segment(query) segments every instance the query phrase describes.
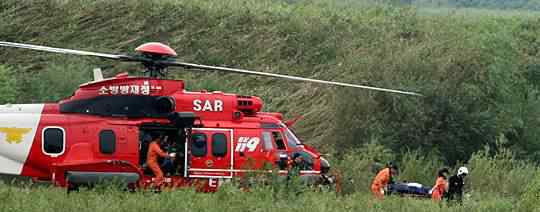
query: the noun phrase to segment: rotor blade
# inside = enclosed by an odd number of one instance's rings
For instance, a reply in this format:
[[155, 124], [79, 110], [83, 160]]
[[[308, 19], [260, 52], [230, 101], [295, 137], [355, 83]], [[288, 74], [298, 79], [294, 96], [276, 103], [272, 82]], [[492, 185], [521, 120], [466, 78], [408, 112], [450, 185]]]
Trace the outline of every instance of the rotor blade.
[[127, 61], [137, 61], [137, 59], [136, 58], [125, 55], [116, 55], [112, 54], [100, 53], [85, 51], [68, 49], [58, 48], [43, 46], [27, 44], [8, 42], [0, 41], [0, 46], [19, 48], [29, 49], [41, 51], [53, 52], [55, 53], [70, 54], [86, 56], [92, 56], [109, 59]]
[[418, 93], [398, 90], [381, 88], [354, 84], [314, 79], [285, 75], [272, 73], [252, 71], [248, 70], [231, 68], [212, 66], [196, 64], [180, 62], [170, 62], [168, 61], [163, 63], [169, 66], [176, 66], [188, 68], [194, 68], [204, 70], [220, 71], [237, 73], [253, 75], [270, 77], [279, 78], [309, 82], [325, 84], [349, 87], [359, 88], [379, 91], [396, 93], [408, 95], [423, 96]]

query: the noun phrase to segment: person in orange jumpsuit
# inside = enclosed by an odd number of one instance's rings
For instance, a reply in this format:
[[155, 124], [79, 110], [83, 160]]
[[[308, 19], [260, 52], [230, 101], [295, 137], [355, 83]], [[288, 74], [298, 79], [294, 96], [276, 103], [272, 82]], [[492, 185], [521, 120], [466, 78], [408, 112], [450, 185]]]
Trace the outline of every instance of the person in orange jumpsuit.
[[159, 136], [152, 136], [152, 141], [149, 145], [147, 157], [147, 164], [150, 169], [151, 169], [155, 176], [155, 182], [157, 187], [161, 186], [163, 180], [164, 175], [162, 171], [158, 162], [159, 157], [165, 158], [169, 158], [170, 157], [167, 153], [162, 150], [160, 146], [161, 140]]
[[376, 199], [383, 199], [385, 191], [385, 187], [386, 188], [388, 184], [392, 182], [392, 176], [398, 174], [398, 169], [396, 165], [390, 164], [385, 167], [385, 168], [378, 172], [378, 173], [374, 179], [371, 186], [371, 190]]
[[438, 171], [438, 176], [435, 183], [434, 187], [432, 189], [432, 200], [436, 202], [437, 202], [441, 201], [444, 196], [444, 195], [448, 189], [447, 175], [449, 174], [449, 170], [446, 168], [444, 168]]

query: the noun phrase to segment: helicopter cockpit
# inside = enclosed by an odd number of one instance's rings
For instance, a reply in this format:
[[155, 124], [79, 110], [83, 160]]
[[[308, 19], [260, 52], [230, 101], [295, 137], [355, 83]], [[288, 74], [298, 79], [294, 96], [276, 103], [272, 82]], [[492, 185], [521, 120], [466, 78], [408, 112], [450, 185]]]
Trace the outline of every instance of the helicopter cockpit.
[[264, 123], [261, 125], [263, 129], [263, 142], [269, 143], [274, 142], [277, 150], [276, 163], [281, 169], [286, 169], [285, 161], [289, 159], [294, 159], [301, 156], [302, 161], [301, 170], [315, 170], [316, 161], [319, 157], [319, 154], [311, 148], [307, 147], [301, 141], [296, 135], [293, 130], [289, 128], [283, 123], [278, 124], [268, 123]]
[[[312, 170], [314, 165], [314, 156], [317, 156], [320, 161], [320, 167], [321, 173], [325, 174], [329, 172], [330, 168], [330, 164], [327, 159], [321, 156], [311, 148], [307, 148], [302, 142], [296, 135], [293, 130], [289, 128], [283, 124], [282, 126], [284, 129], [285, 135], [287, 139], [289, 146], [298, 149], [295, 153], [299, 156], [302, 156], [302, 158], [307, 165], [302, 168], [309, 170]], [[293, 152], [293, 157], [295, 156]]]
[[293, 130], [284, 125], [281, 126], [286, 130], [284, 130], [286, 138], [287, 138], [288, 144], [291, 147], [295, 148], [299, 146], [302, 147], [303, 145], [303, 144], [300, 139], [296, 136]]

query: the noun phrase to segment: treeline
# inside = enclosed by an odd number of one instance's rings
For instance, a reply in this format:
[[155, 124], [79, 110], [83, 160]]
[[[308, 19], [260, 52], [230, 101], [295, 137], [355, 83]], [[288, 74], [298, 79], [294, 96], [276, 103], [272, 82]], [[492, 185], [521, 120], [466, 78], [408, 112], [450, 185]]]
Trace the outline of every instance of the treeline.
[[509, 10], [532, 10], [536, 11], [540, 10], [540, 0], [329, 0], [331, 1], [323, 0], [273, 0], [280, 2], [285, 2], [289, 4], [304, 4], [308, 2], [310, 3], [331, 4], [339, 5], [341, 7], [359, 7], [367, 5], [395, 5], [433, 8], [469, 8], [486, 9]]
[[436, 7], [443, 7], [466, 8], [471, 8], [494, 9], [517, 9], [536, 10], [540, 10], [540, 1], [536, 0], [401, 0], [401, 3], [421, 6]]
[[[527, 16], [505, 17], [492, 16], [466, 17], [458, 15], [438, 16], [420, 15], [414, 7], [368, 6], [360, 8], [324, 7], [316, 1], [285, 5], [282, 1], [235, 0], [227, 1], [195, 0], [159, 1], [84, 1], [51, 1], [45, 0], [27, 1], [3, 0], [0, 6], [0, 40], [21, 42], [104, 52], [132, 52], [135, 47], [145, 42], [156, 41], [167, 43], [178, 51], [180, 61], [235, 67], [420, 92], [423, 98], [363, 90], [338, 88], [235, 75], [197, 74], [190, 72], [171, 72], [171, 78], [185, 79], [189, 89], [219, 90], [263, 97], [265, 103], [264, 110], [282, 112], [289, 118], [304, 115], [294, 128], [303, 140], [327, 153], [345, 157], [351, 149], [363, 149], [367, 143], [379, 145], [398, 154], [412, 150], [438, 155], [444, 163], [451, 165], [467, 161], [475, 153], [487, 147], [495, 151], [500, 146], [510, 149], [517, 158], [540, 162], [540, 36], [540, 18]], [[116, 64], [94, 59], [1, 48], [0, 56], [0, 103], [25, 103], [55, 101], [72, 94], [80, 83], [91, 80], [91, 68], [116, 65], [104, 71], [108, 77], [122, 71], [137, 73], [140, 67], [134, 64]]]

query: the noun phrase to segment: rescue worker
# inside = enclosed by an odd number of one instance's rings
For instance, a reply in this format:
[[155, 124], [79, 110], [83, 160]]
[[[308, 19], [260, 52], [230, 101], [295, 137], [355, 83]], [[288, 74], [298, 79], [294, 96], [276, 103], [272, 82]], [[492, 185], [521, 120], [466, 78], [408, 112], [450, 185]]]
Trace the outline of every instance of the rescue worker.
[[155, 176], [155, 184], [158, 189], [161, 185], [162, 184], [164, 175], [159, 165], [158, 160], [160, 157], [163, 158], [169, 158], [174, 157], [174, 155], [170, 155], [163, 151], [160, 146], [161, 140], [159, 135], [155, 134], [153, 134], [151, 143], [149, 145], [147, 157], [147, 164], [150, 169], [151, 169]]
[[436, 202], [438, 202], [441, 200], [448, 189], [447, 174], [448, 176], [449, 172], [447, 168], [444, 168], [438, 171], [438, 176], [435, 183], [434, 187], [432, 189], [432, 200]]
[[383, 199], [385, 193], [385, 189], [386, 189], [389, 183], [393, 183], [393, 178], [392, 180], [393, 175], [398, 175], [398, 167], [395, 165], [391, 163], [390, 162], [387, 166], [380, 171], [378, 173], [375, 177], [373, 181], [371, 186], [371, 190], [375, 198], [379, 199]]
[[[161, 164], [162, 170], [166, 176], [174, 175], [176, 171], [175, 169], [175, 165], [174, 158], [165, 158]], [[172, 144], [168, 138], [170, 137], [166, 136], [161, 140], [160, 146], [164, 148], [163, 149], [170, 153], [171, 152], [175, 152]]]
[[460, 167], [457, 172], [457, 174], [450, 177], [449, 180], [449, 186], [447, 198], [449, 204], [455, 201], [456, 201], [460, 204], [462, 204], [463, 191], [464, 183], [464, 179], [468, 174], [468, 169], [465, 167]]
[[293, 154], [293, 162], [292, 162], [293, 167], [298, 167], [300, 171], [301, 170], [311, 170], [312, 168], [312, 167], [311, 163], [307, 160], [306, 159], [302, 154], [297, 152]]
[[299, 153], [294, 153], [292, 158], [293, 159], [288, 162], [288, 180], [292, 177], [296, 177], [300, 176], [300, 171], [302, 170], [306, 170], [304, 169], [305, 165], [305, 162], [303, 156]]

